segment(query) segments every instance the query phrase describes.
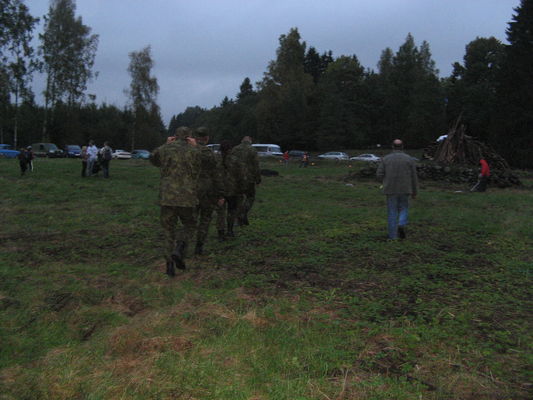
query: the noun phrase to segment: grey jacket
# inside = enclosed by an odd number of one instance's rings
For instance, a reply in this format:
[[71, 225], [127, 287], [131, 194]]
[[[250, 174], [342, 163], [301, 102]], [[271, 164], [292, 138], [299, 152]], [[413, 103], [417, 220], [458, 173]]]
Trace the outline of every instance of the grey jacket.
[[393, 152], [384, 157], [377, 170], [377, 178], [383, 180], [383, 191], [385, 195], [398, 194], [417, 194], [418, 188], [418, 181], [415, 161], [408, 155], [402, 151], [394, 150]]

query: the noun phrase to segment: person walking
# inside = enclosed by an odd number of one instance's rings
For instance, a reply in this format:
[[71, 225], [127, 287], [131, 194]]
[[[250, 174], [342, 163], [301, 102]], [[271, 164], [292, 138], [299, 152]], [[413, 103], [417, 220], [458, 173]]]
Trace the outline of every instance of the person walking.
[[258, 155], [256, 150], [252, 146], [252, 138], [249, 136], [245, 136], [239, 145], [233, 148], [231, 152], [234, 155], [241, 165], [242, 171], [242, 178], [240, 184], [241, 185], [240, 190], [244, 197], [238, 213], [239, 225], [249, 225], [248, 216], [255, 200], [256, 190], [256, 185], [261, 184], [261, 178]]
[[232, 145], [227, 141], [223, 141], [220, 146], [220, 152], [217, 156], [217, 162], [222, 173], [222, 179], [224, 183], [224, 194], [225, 202], [217, 207], [217, 229], [219, 241], [224, 241], [226, 237], [235, 237], [234, 226], [240, 206], [244, 197], [242, 193], [242, 167], [240, 162], [232, 152]]
[[100, 160], [100, 164], [102, 168], [104, 178], [109, 178], [109, 168], [110, 162], [112, 159], [112, 150], [110, 146], [109, 145], [108, 141], [105, 141], [103, 147], [99, 150]]
[[198, 198], [199, 202], [198, 209], [198, 227], [194, 254], [199, 255], [203, 255], [203, 247], [206, 241], [213, 213], [217, 205], [222, 206], [224, 202], [223, 191], [223, 185], [220, 168], [217, 164], [217, 161], [213, 152], [207, 145], [209, 141], [209, 135], [206, 127], [201, 127], [196, 130], [194, 134], [201, 157], [201, 168], [198, 185]]
[[478, 181], [471, 190], [473, 192], [485, 192], [487, 188], [488, 181], [490, 177], [490, 170], [489, 166], [487, 162], [484, 158], [481, 158], [479, 162], [480, 164], [480, 173], [478, 177]]
[[403, 142], [399, 139], [395, 139], [392, 144], [393, 152], [384, 157], [377, 170], [377, 178], [383, 181], [383, 191], [387, 199], [388, 223], [388, 237], [393, 240], [399, 238], [404, 239], [406, 236], [406, 227], [408, 220], [409, 196], [415, 199], [418, 191], [418, 181], [415, 161], [403, 151]]
[[[154, 150], [150, 157], [150, 162], [160, 169], [160, 186], [159, 191], [160, 219], [165, 239], [165, 247], [166, 273], [170, 276], [175, 276], [175, 268], [186, 269], [185, 259], [188, 242], [194, 235], [196, 228], [196, 208], [198, 204], [198, 181], [201, 165], [201, 154], [196, 146], [196, 142], [190, 129], [186, 127], [181, 127], [176, 129], [175, 140], [170, 141]], [[181, 222], [181, 228], [177, 229], [177, 222]]]
[[89, 140], [89, 145], [87, 149], [87, 161], [86, 176], [88, 177], [92, 176], [94, 166], [97, 161], [98, 152], [98, 148], [95, 145], [93, 140]]

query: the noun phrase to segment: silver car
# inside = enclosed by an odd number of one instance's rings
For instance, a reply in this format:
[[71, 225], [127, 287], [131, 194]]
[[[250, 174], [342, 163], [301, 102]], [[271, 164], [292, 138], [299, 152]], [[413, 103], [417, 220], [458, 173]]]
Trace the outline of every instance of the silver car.
[[381, 161], [381, 158], [373, 154], [361, 154], [357, 156], [355, 156], [350, 158], [350, 160], [359, 161], [373, 162], [377, 162]]
[[329, 152], [316, 156], [320, 159], [340, 160], [349, 160], [349, 157], [347, 153], [341, 152]]

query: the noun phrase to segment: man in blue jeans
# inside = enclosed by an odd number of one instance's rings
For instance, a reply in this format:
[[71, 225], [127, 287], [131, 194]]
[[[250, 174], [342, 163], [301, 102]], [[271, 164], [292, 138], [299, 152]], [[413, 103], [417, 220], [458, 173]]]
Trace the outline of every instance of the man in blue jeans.
[[403, 152], [403, 143], [399, 138], [393, 141], [393, 152], [384, 157], [377, 170], [377, 177], [383, 181], [383, 191], [387, 198], [388, 222], [388, 238], [394, 240], [399, 237], [403, 240], [406, 236], [406, 226], [408, 222], [408, 218], [409, 196], [415, 198], [418, 191], [418, 183], [416, 167], [416, 163], [412, 157]]

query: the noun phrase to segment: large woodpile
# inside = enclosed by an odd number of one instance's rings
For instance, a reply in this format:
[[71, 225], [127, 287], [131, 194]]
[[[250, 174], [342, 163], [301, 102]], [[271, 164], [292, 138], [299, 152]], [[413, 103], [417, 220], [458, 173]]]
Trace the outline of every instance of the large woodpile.
[[432, 144], [425, 149], [423, 159], [433, 161], [418, 168], [422, 179], [444, 180], [454, 182], [471, 182], [477, 179], [479, 160], [483, 157], [491, 167], [491, 184], [500, 187], [506, 187], [514, 185], [521, 185], [519, 178], [513, 174], [506, 160], [501, 156], [490, 146], [466, 134], [464, 125], [462, 125], [459, 118], [447, 134], [446, 139]]
[[465, 126], [461, 124], [459, 118], [447, 134], [447, 138], [431, 145], [426, 148], [424, 154], [424, 159], [432, 160], [440, 164], [448, 165], [452, 164], [459, 165], [479, 165], [479, 161], [482, 157], [487, 161], [492, 170], [509, 170], [510, 168], [508, 164], [504, 158], [497, 154], [495, 150], [486, 144], [465, 134]]

